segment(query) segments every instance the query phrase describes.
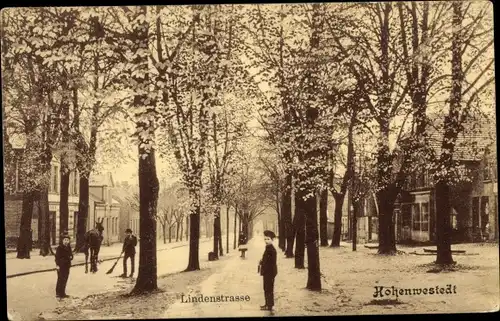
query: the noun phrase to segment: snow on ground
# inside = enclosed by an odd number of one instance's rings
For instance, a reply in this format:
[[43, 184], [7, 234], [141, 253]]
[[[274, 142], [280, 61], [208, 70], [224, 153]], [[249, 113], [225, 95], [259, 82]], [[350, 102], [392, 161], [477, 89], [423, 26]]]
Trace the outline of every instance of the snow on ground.
[[[121, 259], [111, 275], [106, 274], [115, 261], [106, 261], [99, 265], [99, 271], [95, 274], [85, 274], [83, 266], [72, 267], [70, 273], [66, 292], [74, 297], [60, 301], [55, 298], [55, 287], [58, 274], [54, 271], [39, 273], [11, 278], [7, 279], [7, 302], [8, 312], [13, 316], [13, 320], [35, 320], [40, 313], [51, 311], [60, 307], [82, 304], [82, 300], [88, 296], [103, 293], [109, 293], [116, 296], [116, 291], [127, 290], [132, 287], [135, 280], [123, 279], [118, 277], [122, 272], [122, 262]], [[171, 248], [158, 251], [157, 257], [158, 265], [158, 275], [163, 275], [180, 271], [187, 267], [188, 253], [187, 243], [182, 246], [171, 244]], [[200, 244], [200, 255], [206, 256], [212, 243], [204, 240]], [[46, 316], [50, 319], [76, 319], [71, 317], [67, 318], [62, 314]], [[31, 263], [30, 260], [7, 260], [7, 266], [12, 261], [19, 261], [25, 264]], [[136, 253], [136, 277], [138, 267], [139, 257]], [[53, 262], [53, 256], [49, 260]]]
[[[203, 282], [198, 291], [190, 293], [191, 297], [208, 296], [249, 296], [251, 300], [240, 302], [221, 302], [184, 303], [179, 300], [166, 311], [165, 318], [203, 317], [290, 316], [315, 315], [396, 314], [402, 314], [489, 311], [498, 310], [499, 294], [499, 278], [498, 245], [479, 246], [470, 244], [454, 246], [466, 250], [468, 255], [456, 255], [455, 259], [458, 263], [457, 272], [427, 273], [435, 267], [432, 263], [436, 256], [415, 255], [379, 256], [374, 251], [363, 247], [354, 252], [346, 245], [340, 248], [321, 248], [321, 265], [323, 290], [318, 293], [304, 289], [307, 282], [307, 270], [294, 269], [294, 260], [278, 255], [278, 275], [275, 282], [275, 308], [273, 312], [260, 311], [259, 306], [264, 303], [262, 277], [257, 274], [257, 265], [264, 249], [263, 241], [257, 238], [250, 243], [246, 260], [239, 259], [230, 261], [225, 267]], [[445, 294], [435, 295], [428, 294], [388, 296], [374, 298], [375, 286], [393, 287], [402, 288], [430, 288], [443, 287]], [[406, 252], [424, 253], [422, 248], [400, 248]], [[446, 294], [448, 283], [452, 294]]]
[[[208, 252], [212, 242], [206, 243], [200, 253], [201, 271], [170, 274], [157, 280], [159, 287], [163, 292], [137, 297], [122, 297], [134, 286], [130, 281], [117, 291], [77, 300], [70, 300], [56, 309], [55, 314], [47, 315], [47, 319], [148, 318], [220, 317], [330, 315], [442, 313], [481, 312], [499, 310], [499, 261], [497, 244], [467, 244], [453, 245], [454, 249], [466, 250], [466, 254], [453, 256], [458, 263], [454, 271], [433, 273], [435, 256], [417, 255], [378, 256], [375, 251], [359, 245], [357, 252], [352, 252], [350, 246], [346, 244], [339, 248], [320, 248], [323, 291], [313, 292], [306, 289], [307, 269], [302, 270], [294, 269], [294, 259], [286, 259], [278, 248], [278, 274], [275, 284], [275, 309], [272, 313], [258, 309], [264, 302], [262, 278], [257, 272], [257, 265], [263, 253], [264, 245], [262, 238], [258, 236], [250, 241], [246, 259], [240, 259], [236, 250], [214, 262], [208, 262], [204, 253]], [[205, 302], [199, 303], [187, 302], [189, 297], [224, 296], [228, 302]], [[423, 249], [402, 247], [398, 248], [407, 253], [415, 251], [423, 255]], [[376, 287], [382, 286], [384, 297], [374, 297]], [[434, 290], [443, 288], [444, 294], [430, 294], [430, 288]], [[406, 289], [416, 290], [421, 295], [409, 295]], [[386, 290], [392, 292], [394, 286], [398, 296], [386, 295]], [[231, 302], [231, 295], [246, 299]]]
[[[263, 286], [262, 278], [257, 272], [258, 263], [262, 256], [264, 249], [264, 243], [261, 237], [257, 237], [248, 242], [248, 249], [244, 259], [239, 257], [239, 253], [229, 260], [225, 266], [218, 270], [196, 288], [188, 292], [174, 304], [168, 308], [162, 318], [186, 318], [219, 317], [231, 316], [235, 317], [258, 316], [265, 316], [270, 313], [265, 311], [260, 311], [259, 306], [264, 304]], [[207, 296], [213, 302], [189, 302], [191, 297], [199, 298], [203, 294], [203, 301]], [[218, 296], [224, 296], [220, 300], [226, 302], [215, 302]], [[237, 302], [235, 297], [239, 297]]]
[[[379, 256], [376, 251], [361, 247], [354, 253], [348, 245], [338, 248], [321, 248], [321, 266], [323, 291], [318, 294], [305, 289], [307, 278], [307, 270], [298, 270], [293, 268], [293, 260], [282, 259], [281, 274], [275, 285], [278, 296], [275, 314], [284, 316], [299, 315], [342, 315], [365, 314], [399, 314], [481, 312], [498, 310], [500, 297], [499, 288], [499, 268], [498, 245], [479, 246], [471, 244], [454, 245], [453, 249], [466, 249], [466, 255], [457, 255], [453, 257], [458, 264], [454, 272], [429, 273], [434, 267], [435, 256], [415, 255]], [[413, 293], [413, 288], [420, 289], [427, 288], [427, 294], [413, 295], [399, 295], [399, 290], [409, 288]], [[429, 289], [437, 286], [445, 288], [445, 294], [431, 295]], [[384, 297], [374, 297], [376, 286], [383, 286]], [[397, 288], [398, 296], [384, 296], [388, 287], [392, 295], [392, 286]], [[407, 252], [423, 253], [422, 248], [400, 249]], [[447, 285], [451, 285], [451, 294], [446, 294]]]
[[[89, 296], [81, 300], [72, 300], [69, 305], [61, 305], [51, 313], [44, 314], [45, 320], [110, 319], [122, 319], [157, 318], [163, 316], [163, 311], [180, 298], [182, 294], [186, 293], [197, 287], [201, 282], [223, 266], [231, 259], [235, 252], [222, 256], [218, 261], [210, 262], [204, 258], [200, 258], [200, 271], [184, 272], [178, 270], [169, 274], [164, 275], [158, 278], [158, 285], [159, 291], [151, 294], [136, 296], [128, 296], [135, 282], [130, 281], [118, 291]], [[200, 246], [201, 250], [200, 253], [205, 253], [210, 247], [211, 243], [205, 243]], [[188, 265], [184, 263], [183, 268]]]

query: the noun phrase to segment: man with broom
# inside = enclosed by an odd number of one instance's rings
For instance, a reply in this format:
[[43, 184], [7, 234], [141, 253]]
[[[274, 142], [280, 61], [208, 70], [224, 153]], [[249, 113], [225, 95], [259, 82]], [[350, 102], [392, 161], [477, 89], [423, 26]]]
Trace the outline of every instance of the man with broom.
[[133, 277], [135, 268], [135, 255], [136, 251], [135, 248], [137, 244], [137, 238], [136, 236], [132, 234], [132, 230], [128, 227], [125, 232], [126, 235], [123, 246], [122, 253], [124, 253], [123, 264], [123, 274], [119, 276], [124, 278], [127, 277], [127, 259], [130, 258], [131, 262], [131, 272], [129, 276], [129, 277]]

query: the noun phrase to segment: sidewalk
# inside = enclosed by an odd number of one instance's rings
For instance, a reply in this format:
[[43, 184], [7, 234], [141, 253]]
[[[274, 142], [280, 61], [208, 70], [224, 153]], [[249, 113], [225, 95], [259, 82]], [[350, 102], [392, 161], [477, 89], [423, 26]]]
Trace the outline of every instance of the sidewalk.
[[[39, 255], [39, 250], [37, 249], [31, 252], [31, 259], [16, 259], [16, 253], [6, 253], [6, 274], [8, 278], [29, 274], [55, 270], [55, 260], [53, 255], [49, 255], [45, 257]], [[99, 254], [99, 260], [105, 261], [117, 259], [121, 253], [123, 243], [115, 243], [109, 246], [101, 246]], [[162, 241], [158, 240], [157, 245], [157, 251], [161, 251], [189, 245], [189, 241], [175, 242], [164, 244]], [[85, 255], [82, 253], [75, 254], [72, 262], [72, 266], [81, 265], [85, 263]], [[200, 242], [206, 242], [210, 240], [209, 238], [200, 238]], [[137, 253], [140, 249], [140, 241], [137, 247]]]
[[[258, 263], [261, 258], [265, 248], [262, 238], [256, 237], [249, 241], [245, 259], [241, 259], [238, 254], [233, 256], [221, 270], [213, 274], [199, 286], [198, 290], [192, 290], [188, 293], [184, 293], [184, 301], [188, 301], [187, 297], [212, 296], [237, 296], [241, 297], [250, 296], [250, 301], [228, 302], [212, 302], [192, 303], [182, 302], [182, 297], [165, 311], [164, 318], [173, 318], [242, 317], [251, 316], [255, 317], [272, 315], [272, 312], [260, 310], [260, 305], [264, 305], [264, 298], [262, 278], [257, 272]], [[278, 276], [279, 278], [280, 260], [285, 260], [280, 253], [278, 248]], [[275, 298], [280, 294], [275, 293]]]

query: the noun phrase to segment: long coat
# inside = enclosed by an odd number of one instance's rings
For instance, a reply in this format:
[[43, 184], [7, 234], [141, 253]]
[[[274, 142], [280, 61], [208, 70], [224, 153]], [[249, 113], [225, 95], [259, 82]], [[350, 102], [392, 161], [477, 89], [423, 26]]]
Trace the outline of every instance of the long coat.
[[55, 261], [57, 266], [64, 268], [68, 268], [71, 266], [71, 262], [73, 258], [72, 250], [70, 246], [66, 246], [61, 244], [57, 247], [55, 255]]
[[137, 244], [137, 237], [133, 235], [129, 235], [131, 236], [125, 238], [122, 251], [126, 254], [132, 255], [136, 253], [135, 247]]
[[262, 276], [275, 277], [277, 274], [277, 254], [276, 250], [272, 244], [268, 244], [270, 245], [266, 245], [266, 248], [263, 255], [260, 266], [260, 273]]

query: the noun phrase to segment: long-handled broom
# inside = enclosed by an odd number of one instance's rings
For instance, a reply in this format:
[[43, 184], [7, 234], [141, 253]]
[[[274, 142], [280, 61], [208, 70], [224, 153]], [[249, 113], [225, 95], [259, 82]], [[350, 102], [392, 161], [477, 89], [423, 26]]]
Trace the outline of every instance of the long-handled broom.
[[107, 271], [106, 274], [111, 274], [116, 266], [120, 258], [122, 257], [123, 251], [122, 251], [120, 255], [117, 259], [113, 265], [110, 269], [110, 270]]

